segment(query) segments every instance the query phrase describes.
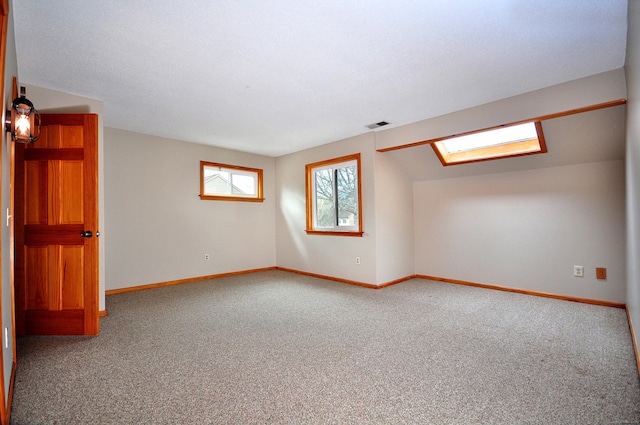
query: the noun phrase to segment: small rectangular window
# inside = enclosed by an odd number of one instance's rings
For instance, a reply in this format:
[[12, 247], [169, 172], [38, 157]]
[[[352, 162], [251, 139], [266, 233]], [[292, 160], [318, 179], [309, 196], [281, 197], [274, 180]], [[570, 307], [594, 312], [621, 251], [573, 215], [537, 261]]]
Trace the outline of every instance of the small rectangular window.
[[533, 154], [547, 152], [546, 146], [543, 135], [541, 123], [537, 121], [486, 130], [482, 130], [459, 136], [454, 136], [432, 142], [433, 149], [443, 165], [451, 165]]
[[204, 200], [214, 200], [247, 201], [260, 202], [264, 201], [263, 194], [263, 173], [261, 169], [257, 169], [224, 164], [200, 161], [200, 197]]
[[348, 156], [306, 165], [307, 207], [307, 233], [355, 236], [362, 236], [362, 226], [360, 176], [360, 153]]

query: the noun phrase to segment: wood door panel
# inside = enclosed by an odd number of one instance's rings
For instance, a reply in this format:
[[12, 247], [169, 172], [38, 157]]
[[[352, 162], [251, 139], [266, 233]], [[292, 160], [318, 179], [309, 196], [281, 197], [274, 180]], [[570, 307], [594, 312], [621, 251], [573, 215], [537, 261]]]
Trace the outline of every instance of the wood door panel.
[[51, 311], [61, 311], [61, 295], [60, 286], [58, 278], [59, 274], [59, 269], [60, 247], [56, 245], [47, 246], [48, 257], [47, 270], [47, 285], [49, 297], [48, 300], [47, 309]]
[[84, 170], [82, 161], [59, 161], [59, 179], [52, 179], [58, 183], [57, 188], [60, 192], [56, 199], [61, 200], [60, 204], [55, 206], [60, 209], [57, 213], [59, 219], [58, 224], [80, 224], [84, 223], [84, 207], [83, 203], [84, 183]]
[[49, 126], [41, 126], [40, 133], [40, 138], [37, 143], [25, 147], [25, 152], [37, 149], [44, 149], [49, 147], [49, 140], [53, 129]]
[[83, 131], [83, 125], [65, 125], [60, 127], [59, 148], [81, 148], [84, 146]]
[[61, 296], [61, 310], [84, 309], [84, 293], [83, 286], [75, 284], [79, 281], [84, 281], [84, 246], [60, 246], [60, 250], [59, 267], [57, 279], [59, 283]]
[[37, 247], [25, 247], [25, 254], [26, 263], [25, 272], [25, 278], [29, 281], [29, 285], [26, 289], [26, 309], [47, 309], [50, 298], [48, 281], [49, 273], [49, 251], [47, 246], [39, 246]]
[[60, 198], [62, 192], [60, 186], [61, 181], [60, 170], [60, 161], [55, 160], [46, 162], [48, 166], [47, 168], [48, 176], [47, 181], [48, 185], [46, 193], [47, 195], [47, 212], [48, 216], [47, 223], [49, 225], [57, 225], [61, 224], [60, 215], [60, 205], [62, 201]]
[[48, 200], [46, 190], [49, 186], [48, 179], [48, 163], [45, 161], [30, 161], [25, 163], [25, 185], [31, 189], [25, 194], [24, 205], [25, 224], [46, 224], [48, 221], [48, 208], [47, 210]]
[[31, 335], [84, 335], [84, 319], [85, 311], [80, 309], [78, 310], [55, 311], [41, 310], [30, 310], [25, 313], [25, 333]]
[[27, 289], [27, 310], [40, 310], [59, 311], [72, 309], [82, 309], [84, 305], [84, 292], [83, 287], [76, 284], [79, 279], [84, 279], [84, 246], [70, 246], [51, 245], [47, 246], [26, 247], [26, 255], [27, 263], [25, 275], [29, 282]]
[[32, 150], [68, 148], [80, 148], [84, 147], [84, 122], [71, 119], [69, 123], [63, 124], [48, 124], [48, 119], [43, 118], [40, 139], [38, 142], [26, 147], [27, 150]]

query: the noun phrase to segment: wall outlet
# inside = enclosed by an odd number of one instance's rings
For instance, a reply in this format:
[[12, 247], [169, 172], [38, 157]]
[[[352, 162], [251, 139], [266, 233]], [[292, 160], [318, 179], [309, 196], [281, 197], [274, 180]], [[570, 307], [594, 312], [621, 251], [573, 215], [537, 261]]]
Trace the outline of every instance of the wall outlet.
[[602, 268], [598, 267], [597, 269], [596, 267], [596, 278], [599, 280], [606, 280], [606, 268]]
[[583, 277], [584, 275], [584, 270], [583, 266], [575, 265], [574, 266], [574, 277]]
[[209, 254], [205, 254], [204, 256], [204, 260], [207, 261], [211, 258], [210, 257]]
[[355, 263], [356, 265], [360, 265], [361, 262], [360, 257], [355, 257]]

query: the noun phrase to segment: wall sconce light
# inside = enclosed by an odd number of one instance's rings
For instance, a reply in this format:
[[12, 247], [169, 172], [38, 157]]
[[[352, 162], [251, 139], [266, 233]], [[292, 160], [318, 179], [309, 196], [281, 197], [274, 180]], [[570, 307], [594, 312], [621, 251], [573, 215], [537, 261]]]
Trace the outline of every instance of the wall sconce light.
[[20, 87], [20, 97], [14, 99], [11, 105], [11, 109], [6, 111], [5, 126], [5, 131], [11, 133], [11, 139], [16, 142], [32, 144], [40, 138], [40, 132], [41, 120], [40, 115], [35, 108], [32, 102], [26, 98], [26, 91], [25, 87]]

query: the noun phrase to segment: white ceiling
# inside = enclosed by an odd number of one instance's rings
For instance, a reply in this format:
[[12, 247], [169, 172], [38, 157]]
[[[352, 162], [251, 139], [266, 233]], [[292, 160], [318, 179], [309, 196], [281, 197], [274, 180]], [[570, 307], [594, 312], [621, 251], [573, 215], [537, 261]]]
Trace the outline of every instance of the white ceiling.
[[398, 126], [625, 66], [627, 0], [395, 0], [391, 1], [339, 0], [215, 0], [13, 0], [19, 82], [103, 100], [105, 126], [272, 156], [277, 156], [368, 132], [366, 125], [384, 120]]

